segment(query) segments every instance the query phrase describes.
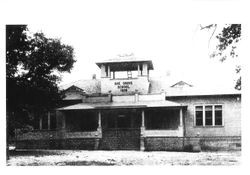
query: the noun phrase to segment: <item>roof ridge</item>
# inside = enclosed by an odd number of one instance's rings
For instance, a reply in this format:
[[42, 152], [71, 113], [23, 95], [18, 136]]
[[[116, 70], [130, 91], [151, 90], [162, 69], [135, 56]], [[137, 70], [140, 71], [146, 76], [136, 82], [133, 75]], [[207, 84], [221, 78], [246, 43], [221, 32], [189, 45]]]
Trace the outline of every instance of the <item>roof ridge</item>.
[[99, 79], [80, 79], [69, 83], [60, 85], [60, 86], [64, 86], [76, 83], [77, 82], [83, 81], [96, 80], [101, 80]]

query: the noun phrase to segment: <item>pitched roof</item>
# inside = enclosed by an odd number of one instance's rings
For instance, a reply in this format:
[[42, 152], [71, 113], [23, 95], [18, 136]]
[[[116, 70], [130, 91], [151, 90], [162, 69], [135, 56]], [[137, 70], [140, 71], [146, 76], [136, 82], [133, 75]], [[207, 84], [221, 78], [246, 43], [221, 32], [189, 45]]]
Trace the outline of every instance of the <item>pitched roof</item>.
[[177, 83], [173, 83], [174, 80], [170, 79], [165, 78], [167, 77], [163, 77], [161, 78], [150, 78], [150, 86], [149, 93], [160, 93], [163, 89], [166, 93], [166, 96], [196, 96], [215, 95], [224, 95], [241, 94], [241, 91], [236, 90], [232, 88], [226, 88], [228, 89], [218, 87], [210, 88], [206, 88], [194, 86], [184, 81], [178, 81]]
[[[186, 84], [190, 85], [190, 84], [183, 81], [180, 81], [176, 83], [173, 83], [173, 80], [169, 81], [165, 78], [150, 78], [149, 81], [150, 81], [149, 94], [152, 94], [161, 93], [163, 89], [166, 93], [166, 96], [186, 96], [217, 95], [224, 95], [237, 94], [241, 94], [241, 92], [237, 90], [233, 89], [222, 89], [218, 87], [213, 88], [215, 89], [207, 88], [208, 89], [201, 88], [194, 86], [187, 86]], [[96, 94], [100, 94], [101, 92], [101, 80], [96, 79], [93, 79], [89, 80], [82, 80], [76, 81], [65, 85], [59, 86], [60, 90], [64, 90], [74, 85], [75, 86], [82, 89], [87, 95]], [[184, 86], [174, 86], [179, 83], [180, 84], [184, 84]]]
[[166, 89], [166, 97], [179, 96], [199, 96], [222, 95], [232, 95], [241, 94], [241, 92], [237, 90], [229, 89], [218, 89], [220, 88], [212, 89], [207, 89], [194, 87], [178, 88], [177, 88], [170, 87]]
[[183, 81], [180, 81], [171, 86], [172, 87], [185, 87], [186, 86], [190, 87], [194, 86]]
[[101, 93], [101, 81], [97, 79], [91, 79], [89, 80], [80, 80], [67, 84], [59, 86], [60, 91], [61, 90], [65, 90], [74, 85], [75, 86], [81, 89], [87, 94], [94, 94]]
[[80, 92], [84, 92], [84, 90], [74, 85], [71, 86], [64, 90], [67, 91], [73, 91]]

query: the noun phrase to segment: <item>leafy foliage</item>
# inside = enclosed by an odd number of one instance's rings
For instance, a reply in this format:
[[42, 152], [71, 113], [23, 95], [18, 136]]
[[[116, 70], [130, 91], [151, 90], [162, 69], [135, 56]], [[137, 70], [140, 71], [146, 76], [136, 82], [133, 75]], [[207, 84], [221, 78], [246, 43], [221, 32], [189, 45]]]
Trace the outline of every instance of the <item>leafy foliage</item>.
[[6, 28], [6, 70], [7, 78], [13, 78], [14, 76], [17, 71], [17, 65], [24, 60], [25, 60], [26, 56], [26, 53], [30, 51], [29, 44], [28, 46], [27, 36], [25, 33], [27, 30], [27, 26], [25, 25], [21, 25], [17, 26], [13, 25], [7, 25]]
[[[238, 56], [236, 49], [237, 51], [237, 45], [238, 43], [241, 39], [241, 24], [227, 24], [222, 30], [216, 37], [216, 38], [218, 41], [215, 51], [209, 56], [213, 58], [215, 57], [219, 57], [220, 61], [224, 61], [229, 57], [233, 58], [237, 58]], [[201, 30], [205, 29], [209, 29], [214, 28], [214, 30], [211, 37], [209, 38], [211, 39], [217, 27], [217, 24], [210, 24], [210, 25], [203, 27], [201, 27]], [[235, 89], [241, 90], [241, 77], [240, 75], [238, 79], [236, 82]], [[241, 68], [239, 64], [236, 68], [236, 73], [239, 74], [240, 74]]]
[[14, 117], [16, 122], [20, 123], [20, 126], [28, 121], [30, 117], [36, 117], [40, 114], [57, 106], [61, 99], [61, 95], [58, 88], [57, 84], [60, 80], [59, 76], [61, 72], [70, 72], [75, 61], [74, 58], [74, 51], [72, 47], [68, 45], [62, 44], [60, 40], [58, 39], [47, 38], [43, 33], [36, 33], [32, 35], [28, 35], [28, 30], [26, 25], [8, 25], [6, 28], [6, 72], [7, 94], [6, 92], [7, 100], [7, 115]]
[[[219, 43], [216, 47], [216, 51], [213, 52], [212, 57], [220, 56], [221, 57], [220, 59], [221, 61], [225, 61], [229, 55], [230, 56], [233, 57], [231, 58], [238, 57], [238, 55], [235, 51], [236, 47], [237, 48], [236, 44], [240, 41], [241, 37], [241, 24], [230, 24], [232, 25], [228, 25], [222, 29], [221, 33], [220, 33], [215, 37], [218, 39]], [[230, 51], [228, 55], [226, 51], [228, 49], [230, 49]]]

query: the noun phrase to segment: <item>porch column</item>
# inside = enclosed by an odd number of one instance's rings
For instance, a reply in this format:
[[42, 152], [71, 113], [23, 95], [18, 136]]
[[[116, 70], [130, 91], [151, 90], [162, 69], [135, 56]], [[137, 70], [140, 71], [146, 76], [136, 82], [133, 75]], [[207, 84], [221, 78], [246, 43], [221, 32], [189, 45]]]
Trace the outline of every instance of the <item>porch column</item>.
[[50, 130], [50, 112], [48, 112], [48, 130]]
[[42, 116], [40, 116], [39, 119], [39, 129], [42, 130]]
[[101, 111], [98, 111], [98, 126], [97, 130], [100, 137], [102, 137], [102, 132], [101, 119]]
[[142, 110], [142, 120], [141, 127], [144, 128], [145, 128], [145, 119], [144, 110]]
[[140, 76], [140, 64], [137, 65], [138, 72], [138, 76]]
[[142, 76], [147, 76], [148, 74], [148, 64], [144, 63], [143, 64]]
[[144, 151], [145, 150], [144, 137], [145, 133], [144, 135], [145, 129], [145, 119], [144, 110], [142, 110], [142, 117], [141, 128], [140, 143], [140, 151]]
[[184, 126], [183, 125], [183, 112], [181, 107], [180, 112], [180, 127]]
[[102, 64], [101, 67], [101, 78], [106, 77], [106, 74], [105, 65]]
[[110, 66], [108, 64], [108, 77], [110, 78], [111, 77], [110, 70]]
[[184, 136], [183, 123], [183, 112], [182, 107], [179, 112], [179, 115], [180, 119], [179, 117], [180, 122], [179, 126], [180, 136]]
[[94, 149], [97, 150], [99, 149], [100, 139], [102, 138], [102, 134], [101, 121], [101, 113], [102, 112], [98, 111], [98, 124], [97, 133], [94, 135], [96, 136], [95, 140], [95, 144]]

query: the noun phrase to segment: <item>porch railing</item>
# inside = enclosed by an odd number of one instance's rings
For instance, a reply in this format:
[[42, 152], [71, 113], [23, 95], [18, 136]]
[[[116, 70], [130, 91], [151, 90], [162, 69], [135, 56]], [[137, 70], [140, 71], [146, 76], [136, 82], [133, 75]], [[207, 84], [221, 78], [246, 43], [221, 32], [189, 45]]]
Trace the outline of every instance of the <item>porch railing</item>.
[[144, 137], [183, 137], [183, 132], [180, 128], [176, 130], [144, 130]]
[[100, 132], [98, 131], [90, 131], [76, 132], [72, 132], [65, 130], [34, 130], [29, 132], [21, 133], [22, 132], [17, 133], [16, 138], [18, 140], [37, 140], [56, 139], [60, 139], [77, 138], [100, 138], [101, 136]]

